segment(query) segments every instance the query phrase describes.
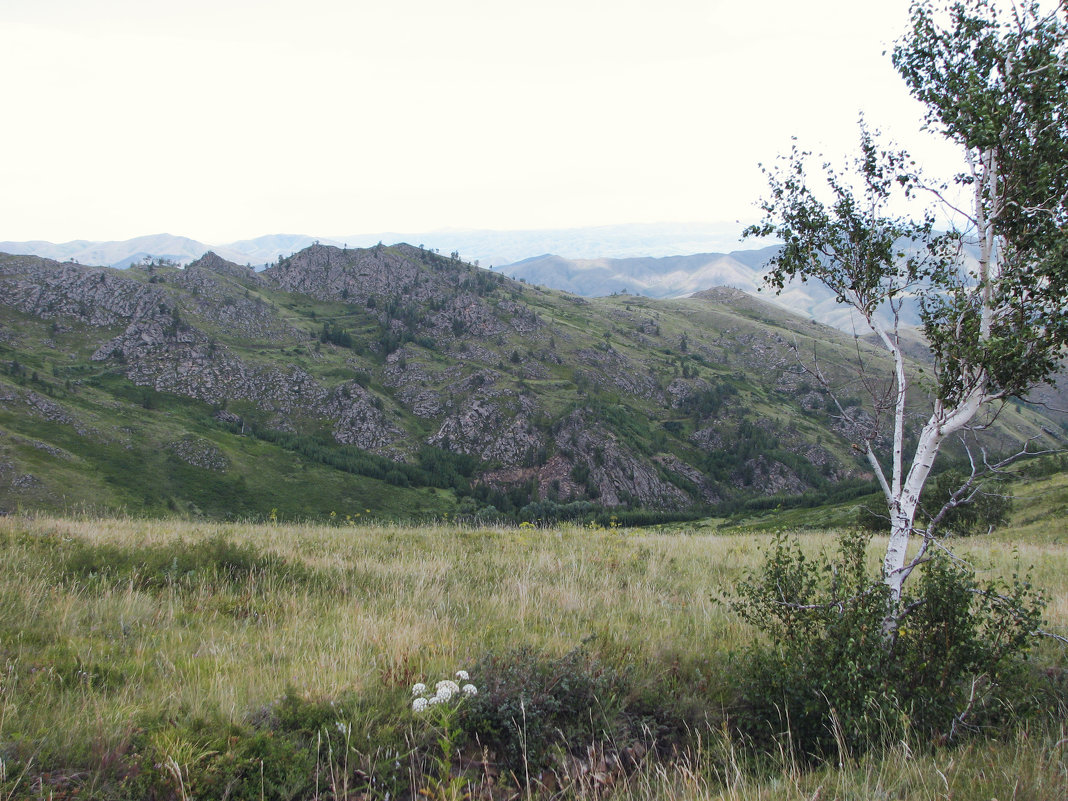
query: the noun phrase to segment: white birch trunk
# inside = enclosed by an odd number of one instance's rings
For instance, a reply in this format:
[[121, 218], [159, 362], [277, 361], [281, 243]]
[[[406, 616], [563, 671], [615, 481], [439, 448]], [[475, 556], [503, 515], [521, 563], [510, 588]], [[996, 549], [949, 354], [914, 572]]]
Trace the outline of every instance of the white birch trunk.
[[890, 591], [891, 611], [895, 610], [901, 597], [903, 584], [912, 569], [906, 566], [907, 553], [921, 494], [944, 439], [973, 421], [987, 397], [982, 389], [986, 382], [980, 378], [969, 393], [952, 409], [946, 410], [940, 402], [936, 402], [935, 409], [922, 431], [908, 473], [899, 489], [890, 500], [891, 532], [883, 564], [884, 580]]
[[[906, 383], [903, 360], [900, 351], [874, 321], [868, 321], [895, 358], [898, 400], [895, 410], [895, 444], [892, 485], [887, 498], [891, 521], [891, 531], [883, 564], [884, 581], [889, 589], [891, 606], [883, 631], [889, 634], [896, 626], [895, 616], [902, 595], [903, 585], [913, 566], [906, 561], [920, 496], [944, 439], [971, 423], [989, 397], [985, 391], [987, 377], [981, 369], [969, 376], [962, 376], [969, 388], [955, 406], [947, 410], [939, 399], [922, 432], [906, 476], [900, 444], [904, 426]], [[989, 340], [993, 314], [991, 280], [998, 254], [991, 220], [998, 215], [996, 187], [999, 175], [993, 151], [966, 152], [966, 157], [974, 179], [974, 222], [979, 239], [980, 321], [979, 341]], [[885, 492], [887, 482], [881, 479]]]

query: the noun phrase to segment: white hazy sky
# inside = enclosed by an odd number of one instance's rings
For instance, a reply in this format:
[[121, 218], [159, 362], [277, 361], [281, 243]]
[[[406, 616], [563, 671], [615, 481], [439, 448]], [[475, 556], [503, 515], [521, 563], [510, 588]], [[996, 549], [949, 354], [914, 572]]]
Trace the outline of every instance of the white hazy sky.
[[764, 181], [757, 165], [788, 149], [793, 134], [807, 147], [838, 155], [853, 148], [858, 111], [927, 161], [952, 160], [953, 151], [918, 132], [921, 114], [884, 54], [907, 23], [908, 0], [375, 0], [167, 0], [0, 0], [0, 240], [122, 239], [165, 231], [215, 243], [280, 232], [329, 236], [369, 232], [474, 228], [521, 229], [646, 222], [752, 221]]

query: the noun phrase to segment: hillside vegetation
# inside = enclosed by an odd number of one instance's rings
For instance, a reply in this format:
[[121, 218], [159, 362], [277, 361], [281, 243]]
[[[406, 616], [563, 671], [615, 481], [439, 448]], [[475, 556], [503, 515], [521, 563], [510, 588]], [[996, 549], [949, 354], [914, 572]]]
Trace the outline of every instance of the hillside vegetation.
[[[862, 343], [737, 291], [722, 289], [671, 302], [624, 296], [589, 300], [515, 281], [408, 244], [359, 250], [315, 245], [258, 273], [209, 254], [182, 270], [159, 260], [120, 272], [25, 256], [0, 256], [0, 508], [186, 515], [205, 518], [302, 520], [428, 518], [459, 514], [471, 519], [550, 522], [565, 519], [636, 522], [698, 517], [710, 510], [768, 496], [849, 497], [871, 491], [870, 476], [853, 449], [857, 434], [841, 426], [824, 390], [806, 377], [797, 357], [815, 358], [850, 403], [848, 360], [877, 357]], [[1026, 436], [1048, 444], [1063, 440], [1064, 430], [1025, 405], [1005, 409], [987, 443], [994, 450], [1013, 447]]]

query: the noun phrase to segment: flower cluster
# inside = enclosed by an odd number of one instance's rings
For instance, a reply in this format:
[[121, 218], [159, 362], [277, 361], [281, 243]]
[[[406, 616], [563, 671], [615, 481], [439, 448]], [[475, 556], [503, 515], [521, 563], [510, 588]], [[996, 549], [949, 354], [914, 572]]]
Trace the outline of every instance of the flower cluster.
[[478, 691], [474, 684], [466, 683], [461, 686], [460, 682], [469, 682], [470, 677], [467, 671], [460, 670], [455, 674], [456, 680], [447, 679], [437, 682], [434, 687], [433, 694], [429, 692], [427, 685], [423, 683], [416, 683], [412, 688], [412, 710], [418, 713], [426, 711], [430, 707], [464, 697], [476, 696]]

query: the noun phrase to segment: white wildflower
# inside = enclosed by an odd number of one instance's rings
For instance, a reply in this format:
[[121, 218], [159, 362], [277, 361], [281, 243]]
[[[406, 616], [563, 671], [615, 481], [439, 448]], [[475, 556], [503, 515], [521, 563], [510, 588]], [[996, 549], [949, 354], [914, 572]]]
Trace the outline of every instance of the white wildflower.
[[442, 702], [447, 702], [453, 697], [454, 693], [452, 689], [446, 686], [443, 686], [438, 688], [435, 698], [436, 697]]
[[463, 670], [458, 670], [455, 675], [456, 679], [459, 681], [469, 681], [470, 677], [467, 671]]
[[342, 735], [347, 737], [350, 732], [350, 725], [341, 721], [337, 721], [336, 724], [337, 729]]
[[413, 696], [418, 696], [426, 694], [427, 689], [426, 685], [420, 682], [421, 683], [417, 683], [413, 686], [411, 691]]
[[426, 699], [428, 705], [436, 705], [441, 703], [441, 698], [436, 695]]
[[435, 686], [436, 693], [440, 694], [442, 688], [447, 688], [453, 694], [460, 692], [460, 686], [454, 681], [447, 679], [438, 682]]
[[477, 695], [478, 691], [475, 685], [469, 683], [462, 686], [462, 690], [463, 694], [470, 697]]
[[412, 710], [417, 713], [423, 712], [427, 709], [429, 701], [423, 697], [416, 697], [412, 703]]

